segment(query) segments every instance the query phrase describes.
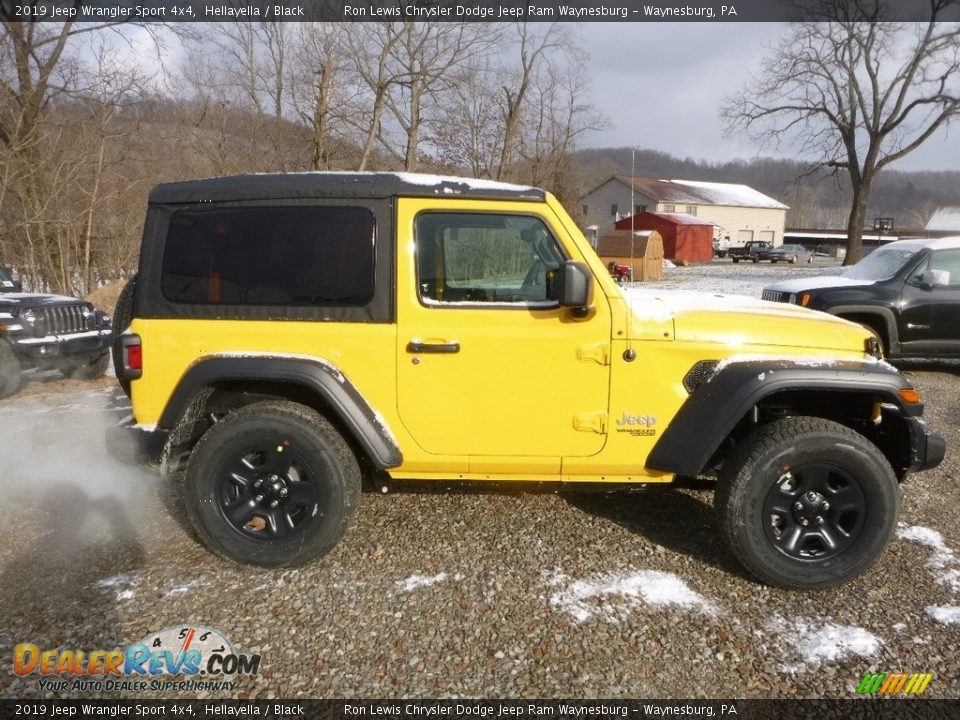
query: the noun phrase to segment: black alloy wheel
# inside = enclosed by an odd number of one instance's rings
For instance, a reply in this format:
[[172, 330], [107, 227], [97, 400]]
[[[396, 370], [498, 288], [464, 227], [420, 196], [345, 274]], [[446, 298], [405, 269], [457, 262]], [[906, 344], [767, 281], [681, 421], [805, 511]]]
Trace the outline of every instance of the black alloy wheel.
[[859, 480], [844, 469], [827, 463], [810, 463], [792, 468], [781, 475], [768, 492], [764, 504], [763, 512], [768, 521], [765, 527], [767, 536], [777, 549], [788, 557], [803, 560], [813, 559], [824, 560], [840, 554], [854, 542], [863, 528], [866, 511], [866, 501]]
[[272, 400], [252, 404], [232, 411], [206, 431], [192, 451], [184, 477], [184, 506], [197, 535], [212, 551], [235, 562], [271, 567], [300, 565], [330, 552], [344, 535], [355, 517], [360, 495], [361, 475], [357, 459], [349, 445], [328, 420], [311, 408], [290, 401]]

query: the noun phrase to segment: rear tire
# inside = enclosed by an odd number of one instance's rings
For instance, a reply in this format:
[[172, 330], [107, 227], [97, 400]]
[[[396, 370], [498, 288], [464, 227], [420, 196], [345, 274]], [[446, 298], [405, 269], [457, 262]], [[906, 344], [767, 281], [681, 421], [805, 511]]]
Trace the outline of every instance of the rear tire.
[[794, 417], [777, 420], [756, 430], [738, 446], [719, 473], [715, 501], [721, 533], [732, 553], [753, 576], [764, 583], [790, 589], [814, 589], [838, 585], [863, 573], [885, 549], [895, 529], [899, 505], [899, 488], [893, 470], [879, 449], [858, 433], [835, 422], [813, 417]]
[[732, 261], [734, 264], [739, 263], [740, 259], [738, 257], [734, 257], [733, 256]]
[[132, 323], [134, 311], [134, 299], [138, 274], [134, 274], [126, 283], [118, 297], [112, 318], [113, 341], [112, 354], [114, 367], [117, 374], [118, 382], [125, 393], [130, 397], [130, 381], [121, 378], [121, 369], [123, 365], [123, 351], [120, 341], [120, 337]]
[[0, 398], [4, 398], [14, 394], [22, 387], [22, 366], [12, 347], [4, 340], [0, 338]]
[[795, 255], [793, 255], [790, 260], [790, 264], [796, 264], [798, 259], [799, 258]]
[[252, 404], [229, 413], [202, 436], [190, 457], [184, 480], [184, 497], [187, 514], [200, 539], [215, 553], [234, 562], [270, 567], [302, 565], [329, 552], [345, 534], [355, 516], [360, 497], [361, 475], [357, 460], [347, 443], [327, 420], [310, 408], [292, 402], [269, 401]]

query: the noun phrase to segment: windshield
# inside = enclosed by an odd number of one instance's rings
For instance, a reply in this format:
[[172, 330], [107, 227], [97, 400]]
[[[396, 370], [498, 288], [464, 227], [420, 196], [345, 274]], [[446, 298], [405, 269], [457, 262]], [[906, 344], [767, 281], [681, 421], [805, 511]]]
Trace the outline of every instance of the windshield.
[[904, 248], [885, 247], [874, 251], [849, 269], [843, 276], [853, 279], [879, 281], [889, 279], [899, 272], [919, 251], [918, 247]]

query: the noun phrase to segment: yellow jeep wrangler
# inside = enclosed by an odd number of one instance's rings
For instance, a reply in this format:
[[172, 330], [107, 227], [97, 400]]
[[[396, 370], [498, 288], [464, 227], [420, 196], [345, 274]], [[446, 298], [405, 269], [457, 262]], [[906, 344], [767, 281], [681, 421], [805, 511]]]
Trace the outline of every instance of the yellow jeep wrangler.
[[356, 514], [363, 474], [391, 482], [417, 481], [533, 484], [599, 490], [714, 476], [720, 532], [735, 556], [759, 580], [784, 587], [813, 588], [841, 583], [866, 569], [886, 546], [897, 521], [900, 479], [941, 462], [946, 444], [923, 424], [920, 396], [896, 370], [882, 361], [875, 339], [860, 326], [799, 307], [734, 297], [623, 291], [554, 197], [540, 189], [476, 180], [397, 173], [304, 173], [239, 176], [160, 185], [151, 192], [137, 277], [125, 290], [115, 311], [117, 375], [132, 399], [133, 421], [109, 434], [112, 451], [126, 458], [159, 460], [183, 474], [186, 508], [199, 535], [213, 551], [234, 561], [272, 567], [303, 564], [333, 549]]

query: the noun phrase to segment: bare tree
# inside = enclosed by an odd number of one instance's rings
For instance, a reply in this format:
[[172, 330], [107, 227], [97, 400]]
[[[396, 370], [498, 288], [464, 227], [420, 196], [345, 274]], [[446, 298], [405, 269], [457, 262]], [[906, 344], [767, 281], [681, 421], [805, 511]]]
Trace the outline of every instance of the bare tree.
[[366, 106], [367, 111], [359, 116], [360, 127], [365, 128], [362, 148], [357, 170], [364, 171], [370, 161], [375, 145], [383, 136], [383, 118], [387, 105], [388, 93], [403, 76], [403, 72], [393, 61], [394, 48], [402, 39], [402, 24], [391, 22], [368, 22], [342, 26], [343, 52], [351, 61], [351, 72], [368, 95]]
[[347, 83], [343, 82], [345, 61], [340, 42], [341, 27], [333, 23], [312, 23], [302, 25], [293, 52], [294, 69], [292, 80], [293, 103], [299, 120], [310, 129], [310, 168], [316, 170], [333, 168], [333, 145], [335, 140], [344, 136], [345, 114], [350, 106], [353, 93]]
[[496, 180], [504, 179], [517, 153], [524, 115], [527, 108], [528, 96], [540, 65], [552, 51], [563, 48], [567, 43], [568, 35], [561, 25], [554, 23], [550, 24], [540, 33], [526, 22], [517, 24], [515, 45], [518, 52], [519, 67], [505, 68], [500, 86], [503, 105], [501, 154], [495, 174]]
[[954, 0], [930, 0], [929, 21], [920, 24], [884, 23], [885, 6], [880, 0], [818, 0], [807, 11], [812, 20], [794, 24], [766, 60], [760, 74], [740, 92], [728, 100], [723, 110], [728, 133], [744, 130], [759, 141], [795, 144], [819, 165], [848, 175], [853, 197], [847, 223], [848, 240], [845, 264], [856, 262], [862, 255], [862, 239], [869, 199], [876, 177], [883, 169], [912, 152], [960, 113], [960, 24], [939, 22]]
[[428, 104], [435, 103], [437, 98], [453, 79], [456, 68], [466, 65], [488, 48], [496, 35], [497, 27], [483, 23], [457, 22], [404, 22], [401, 27], [400, 40], [392, 46], [391, 59], [396, 71], [396, 79], [386, 97], [386, 103], [400, 127], [404, 137], [404, 146], [401, 158], [405, 170], [414, 171], [418, 169], [421, 136], [425, 120], [430, 111]]

